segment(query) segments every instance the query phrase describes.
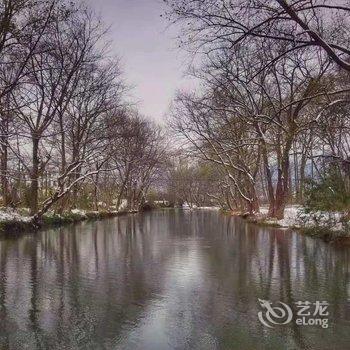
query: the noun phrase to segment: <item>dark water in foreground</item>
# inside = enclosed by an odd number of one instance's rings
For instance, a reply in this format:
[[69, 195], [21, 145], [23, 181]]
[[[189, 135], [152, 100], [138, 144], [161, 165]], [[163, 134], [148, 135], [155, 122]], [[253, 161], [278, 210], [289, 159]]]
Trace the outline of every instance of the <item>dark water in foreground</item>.
[[[319, 349], [350, 349], [350, 249], [338, 247], [291, 232], [276, 229], [256, 227], [234, 218], [226, 217], [211, 211], [157, 211], [141, 215], [136, 215], [52, 230], [14, 240], [0, 240], [0, 349], [128, 349], [132, 350], [183, 349]], [[262, 310], [257, 298], [284, 302], [296, 310], [295, 301], [325, 301], [329, 303], [329, 329], [318, 326], [297, 326], [294, 320], [285, 325], [275, 325], [273, 329], [263, 326], [258, 319], [258, 312]]]

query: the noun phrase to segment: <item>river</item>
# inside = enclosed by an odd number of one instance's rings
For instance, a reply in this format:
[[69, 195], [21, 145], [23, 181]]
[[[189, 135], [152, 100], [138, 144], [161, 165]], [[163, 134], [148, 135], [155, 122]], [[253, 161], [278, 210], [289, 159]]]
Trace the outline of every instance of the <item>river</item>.
[[[48, 230], [14, 239], [1, 239], [0, 244], [0, 349], [124, 349], [129, 350], [204, 349], [305, 349], [344, 350], [350, 348], [350, 248], [328, 244], [292, 231], [255, 226], [237, 218], [226, 216], [214, 211], [161, 210], [100, 221], [90, 222]], [[296, 324], [301, 305], [308, 305], [306, 321], [319, 318], [326, 321], [328, 328], [318, 325]], [[282, 314], [275, 317], [260, 304], [259, 299], [272, 303], [273, 311]], [[294, 315], [292, 320], [287, 320], [290, 312]]]

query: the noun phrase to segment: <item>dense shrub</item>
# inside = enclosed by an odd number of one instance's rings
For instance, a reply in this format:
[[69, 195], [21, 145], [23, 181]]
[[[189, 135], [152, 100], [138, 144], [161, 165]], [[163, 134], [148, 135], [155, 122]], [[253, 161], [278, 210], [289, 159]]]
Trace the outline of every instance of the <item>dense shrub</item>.
[[306, 199], [305, 206], [310, 211], [333, 211], [350, 212], [350, 194], [343, 175], [335, 169], [330, 169], [325, 176], [318, 180], [308, 180], [306, 190]]

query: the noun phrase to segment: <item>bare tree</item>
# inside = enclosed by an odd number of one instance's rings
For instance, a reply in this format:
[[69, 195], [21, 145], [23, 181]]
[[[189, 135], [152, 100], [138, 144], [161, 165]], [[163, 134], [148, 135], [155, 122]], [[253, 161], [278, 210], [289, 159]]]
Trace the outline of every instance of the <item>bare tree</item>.
[[145, 201], [145, 197], [152, 183], [154, 182], [156, 173], [163, 163], [165, 151], [161, 129], [144, 119], [134, 112], [126, 111], [121, 122], [110, 127], [110, 154], [116, 169], [116, 173], [119, 190], [117, 205], [118, 209], [123, 197], [127, 199], [129, 210], [136, 210]]
[[186, 23], [184, 31], [188, 38], [182, 42], [195, 42], [197, 47], [207, 52], [223, 47], [232, 49], [243, 45], [252, 47], [256, 41], [268, 46], [283, 43], [284, 49], [276, 54], [272, 59], [266, 62], [266, 67], [293, 52], [303, 49], [317, 50], [326, 56], [340, 68], [350, 71], [349, 55], [350, 51], [349, 42], [349, 21], [350, 7], [348, 1], [337, 0], [330, 2], [326, 0], [294, 0], [290, 1], [282, 0], [196, 0], [192, 1], [178, 0], [164, 0], [170, 6], [168, 15], [172, 20]]
[[95, 58], [95, 46], [101, 36], [101, 31], [98, 24], [94, 26], [90, 13], [73, 7], [69, 9], [57, 6], [55, 19], [47, 28], [38, 45], [38, 51], [34, 52], [25, 68], [26, 78], [21, 83], [13, 97], [16, 105], [17, 116], [21, 123], [19, 132], [26, 138], [30, 139], [31, 147], [31, 165], [26, 162], [22, 155], [16, 154], [22, 161], [30, 176], [31, 182], [31, 197], [30, 205], [32, 216], [38, 211], [38, 201], [39, 179], [51, 157], [51, 150], [45, 147], [45, 139], [49, 137], [52, 130], [50, 127], [57, 116], [65, 112], [69, 102], [75, 93], [85, 67]]

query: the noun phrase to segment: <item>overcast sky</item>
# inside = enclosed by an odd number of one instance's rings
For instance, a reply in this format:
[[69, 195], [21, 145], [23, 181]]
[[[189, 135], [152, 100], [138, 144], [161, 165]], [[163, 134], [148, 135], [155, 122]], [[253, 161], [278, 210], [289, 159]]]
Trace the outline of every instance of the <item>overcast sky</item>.
[[86, 0], [110, 27], [110, 37], [113, 42], [112, 51], [120, 57], [126, 81], [134, 86], [132, 93], [134, 100], [138, 102], [140, 112], [156, 120], [161, 121], [168, 108], [177, 88], [188, 88], [192, 85], [191, 80], [184, 78], [187, 60], [185, 53], [177, 49], [175, 37], [178, 31], [172, 26], [169, 30], [167, 20], [160, 16], [164, 11], [164, 6], [161, 0]]

